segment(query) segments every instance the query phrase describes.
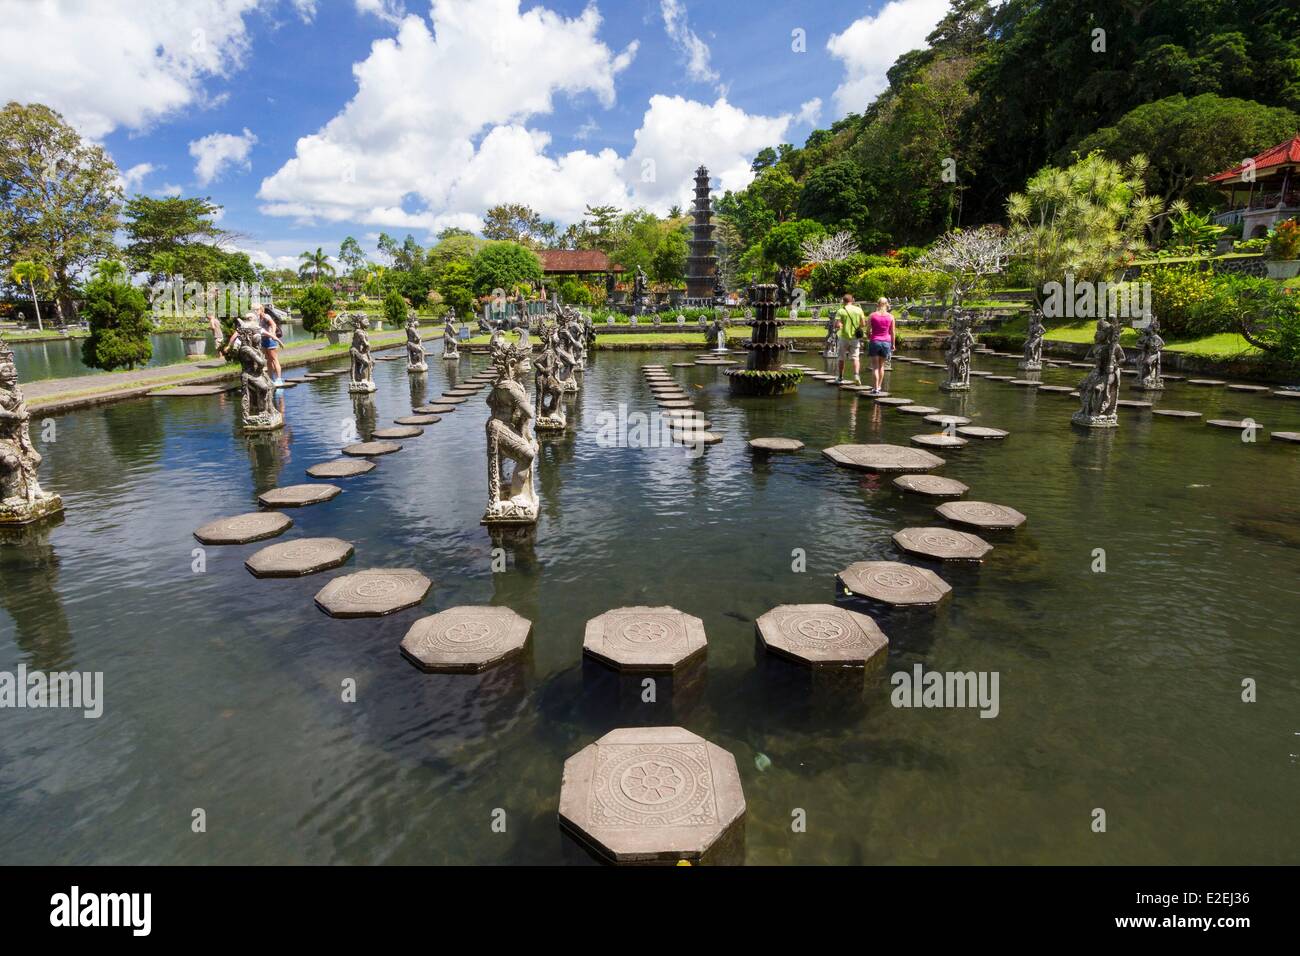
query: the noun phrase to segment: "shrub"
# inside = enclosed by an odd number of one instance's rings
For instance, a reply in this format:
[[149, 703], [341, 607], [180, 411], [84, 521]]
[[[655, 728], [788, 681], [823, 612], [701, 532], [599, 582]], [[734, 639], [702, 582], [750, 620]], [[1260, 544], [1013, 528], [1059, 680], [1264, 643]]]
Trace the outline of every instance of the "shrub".
[[1233, 247], [1233, 251], [1237, 253], [1264, 253], [1268, 247], [1269, 239], [1261, 237], [1253, 239], [1234, 242]]
[[294, 299], [293, 306], [302, 316], [304, 330], [316, 337], [331, 330], [328, 313], [333, 307], [334, 301], [333, 294], [329, 288], [323, 284], [315, 283], [302, 289]]
[[1171, 337], [1192, 337], [1200, 334], [1198, 323], [1204, 320], [1206, 313], [1197, 310], [1214, 296], [1214, 274], [1193, 264], [1171, 264], [1145, 269], [1142, 273], [1142, 280], [1151, 282], [1151, 306], [1159, 321], [1162, 331]]
[[1229, 287], [1231, 294], [1224, 297], [1224, 308], [1228, 310], [1237, 330], [1253, 345], [1286, 362], [1300, 362], [1300, 294], [1284, 289], [1268, 279], [1235, 276]]
[[557, 291], [561, 301], [568, 304], [588, 306], [592, 305], [592, 296], [590, 288], [584, 283], [576, 279], [570, 278], [561, 283]]
[[949, 277], [941, 273], [897, 266], [878, 266], [864, 271], [852, 282], [850, 290], [860, 302], [874, 302], [882, 295], [896, 301], [909, 300], [928, 294], [946, 294], [951, 285]]
[[1300, 258], [1300, 224], [1293, 218], [1277, 223], [1269, 233], [1268, 242], [1268, 252], [1274, 259], [1289, 260]]
[[407, 300], [395, 288], [389, 290], [385, 296], [382, 305], [382, 313], [385, 321], [395, 328], [400, 328], [405, 324], [409, 307]]
[[148, 302], [140, 289], [112, 278], [93, 279], [85, 288], [85, 303], [82, 312], [90, 327], [90, 334], [83, 344], [83, 362], [89, 367], [112, 371], [124, 367], [130, 369], [149, 360], [152, 355], [152, 345], [149, 337], [152, 325], [148, 315]]

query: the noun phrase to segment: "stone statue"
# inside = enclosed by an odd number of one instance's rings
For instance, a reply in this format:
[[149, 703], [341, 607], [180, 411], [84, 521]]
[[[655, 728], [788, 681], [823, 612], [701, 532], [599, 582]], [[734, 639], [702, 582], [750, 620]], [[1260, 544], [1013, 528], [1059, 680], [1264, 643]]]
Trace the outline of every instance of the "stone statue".
[[725, 328], [722, 315], [717, 313], [712, 324], [706, 331], [706, 342], [710, 349], [717, 349], [720, 340], [725, 348]]
[[0, 527], [24, 525], [61, 512], [64, 506], [59, 495], [42, 491], [37, 479], [37, 471], [42, 459], [30, 440], [30, 414], [23, 397], [12, 350], [0, 339]]
[[1027, 337], [1024, 346], [1024, 357], [1018, 364], [1019, 368], [1031, 371], [1042, 369], [1042, 354], [1045, 331], [1043, 312], [1039, 309], [1035, 308], [1029, 317]]
[[[823, 357], [830, 359], [838, 359], [838, 331], [834, 319], [827, 320], [827, 331], [824, 340]], [[814, 321], [820, 321], [820, 306], [814, 309]]]
[[553, 346], [557, 361], [555, 373], [561, 392], [575, 392], [580, 389], [575, 373], [579, 362], [578, 350], [581, 346], [576, 345], [577, 338], [565, 315], [561, 312], [556, 323]]
[[522, 290], [516, 293], [515, 303], [516, 323], [527, 325], [527, 302]]
[[582, 316], [575, 308], [565, 308], [565, 322], [564, 331], [574, 358], [575, 371], [580, 374], [586, 371], [587, 341]]
[[561, 396], [563, 392], [558, 373], [562, 361], [558, 353], [559, 328], [544, 322], [541, 334], [543, 347], [535, 367], [535, 398], [537, 417], [535, 426], [537, 431], [563, 431], [567, 426], [567, 419]]
[[419, 321], [415, 311], [409, 311], [405, 329], [407, 338], [406, 345], [408, 356], [408, 373], [418, 373], [427, 371], [428, 367], [425, 357], [425, 353], [419, 331]]
[[443, 351], [442, 355], [445, 360], [459, 360], [458, 345], [459, 330], [456, 321], [455, 308], [450, 306], [444, 318], [443, 339]]
[[1145, 391], [1156, 391], [1164, 389], [1162, 377], [1162, 350], [1165, 344], [1158, 330], [1158, 318], [1152, 314], [1147, 325], [1140, 330], [1137, 342], [1139, 350], [1138, 365], [1139, 379], [1137, 387]]
[[256, 324], [240, 323], [236, 330], [235, 357], [241, 366], [241, 398], [242, 426], [245, 431], [256, 432], [274, 431], [284, 426], [283, 416], [274, 404], [274, 385], [269, 373], [267, 359], [261, 347], [261, 331]]
[[639, 310], [643, 310], [646, 304], [648, 283], [648, 277], [640, 265], [638, 265], [634, 276], [633, 295], [633, 305]]
[[975, 342], [972, 317], [963, 310], [956, 310], [953, 315], [951, 330], [945, 355], [945, 361], [947, 369], [947, 380], [939, 386], [946, 391], [962, 391], [970, 389], [970, 377], [971, 355]]
[[713, 297], [715, 305], [725, 305], [726, 299], [726, 290], [721, 271], [715, 273], [713, 289]]
[[783, 267], [778, 269], [776, 274], [777, 296], [778, 306], [787, 307], [791, 305], [794, 296], [795, 284], [794, 269], [790, 267]]
[[492, 363], [496, 374], [496, 382], [486, 398], [492, 416], [486, 424], [488, 479], [488, 504], [480, 523], [488, 525], [529, 525], [538, 521], [539, 504], [533, 481], [533, 468], [538, 452], [538, 444], [532, 430], [534, 411], [519, 377], [529, 363], [527, 353], [500, 337], [491, 346]]
[[364, 315], [357, 314], [352, 316], [353, 332], [349, 353], [351, 362], [349, 392], [356, 393], [370, 393], [377, 390], [372, 376], [374, 364], [367, 332], [370, 323]]
[[1081, 409], [1072, 416], [1073, 423], [1094, 428], [1118, 427], [1117, 408], [1121, 378], [1121, 371], [1125, 356], [1120, 344], [1121, 327], [1117, 321], [1104, 318], [1097, 322], [1093, 345], [1087, 355], [1095, 365], [1079, 386]]
[[584, 314], [582, 318], [584, 355], [584, 365], [588, 352], [596, 345], [596, 330], [592, 319], [589, 314]]

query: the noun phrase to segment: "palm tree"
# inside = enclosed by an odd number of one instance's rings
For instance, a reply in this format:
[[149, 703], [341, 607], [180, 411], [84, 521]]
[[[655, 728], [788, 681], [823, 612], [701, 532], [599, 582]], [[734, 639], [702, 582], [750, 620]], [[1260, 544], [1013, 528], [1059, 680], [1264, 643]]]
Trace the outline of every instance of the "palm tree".
[[24, 260], [16, 263], [11, 271], [14, 281], [20, 284], [26, 282], [30, 288], [38, 326], [38, 331], [43, 331], [43, 324], [39, 309], [39, 303], [35, 288], [35, 281], [47, 282], [50, 277], [50, 271], [46, 266], [31, 260]]
[[377, 295], [382, 293], [387, 271], [387, 268], [381, 265], [373, 265], [371, 269], [366, 275], [364, 280], [363, 287], [367, 294]]
[[322, 274], [334, 275], [336, 270], [329, 264], [327, 254], [323, 253], [323, 248], [318, 247], [314, 254], [308, 250], [300, 254], [301, 265], [299, 271], [300, 276], [304, 276], [309, 273], [313, 275], [313, 280], [319, 284]]
[[112, 259], [103, 259], [95, 265], [93, 272], [96, 279], [111, 282], [122, 281], [126, 275], [126, 269], [122, 262]]

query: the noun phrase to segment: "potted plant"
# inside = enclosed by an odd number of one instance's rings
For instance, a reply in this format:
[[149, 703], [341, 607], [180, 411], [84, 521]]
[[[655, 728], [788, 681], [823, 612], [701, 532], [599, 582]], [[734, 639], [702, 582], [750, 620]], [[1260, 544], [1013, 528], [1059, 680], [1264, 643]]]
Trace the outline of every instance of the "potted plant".
[[181, 337], [187, 358], [199, 358], [205, 356], [207, 352], [207, 345], [208, 329], [206, 325], [196, 322], [187, 322], [181, 331]]
[[1270, 279], [1288, 279], [1300, 274], [1300, 224], [1292, 218], [1277, 223], [1269, 235], [1266, 265]]

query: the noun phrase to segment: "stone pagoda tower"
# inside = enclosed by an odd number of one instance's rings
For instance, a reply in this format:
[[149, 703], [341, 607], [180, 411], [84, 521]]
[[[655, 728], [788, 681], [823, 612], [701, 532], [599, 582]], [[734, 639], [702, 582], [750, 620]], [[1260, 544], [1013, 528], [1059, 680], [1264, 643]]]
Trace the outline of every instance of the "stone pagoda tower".
[[706, 300], [712, 302], [717, 274], [716, 241], [713, 237], [714, 226], [711, 221], [710, 177], [707, 168], [702, 165], [695, 172], [695, 198], [693, 212], [692, 236], [687, 264], [686, 293], [687, 300]]

